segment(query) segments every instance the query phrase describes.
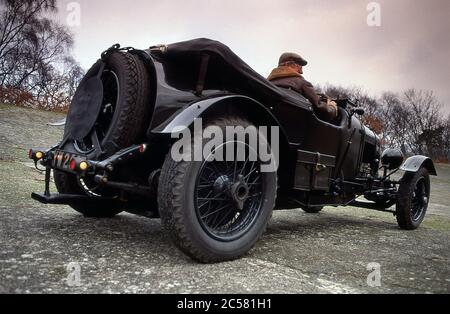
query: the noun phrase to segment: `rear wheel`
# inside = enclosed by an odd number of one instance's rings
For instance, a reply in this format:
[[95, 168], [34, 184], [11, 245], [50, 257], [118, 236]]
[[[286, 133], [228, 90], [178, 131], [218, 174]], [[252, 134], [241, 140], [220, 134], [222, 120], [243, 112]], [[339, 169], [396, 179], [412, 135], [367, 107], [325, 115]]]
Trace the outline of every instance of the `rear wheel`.
[[[275, 201], [277, 189], [277, 183], [276, 172], [262, 172], [260, 168], [261, 164], [260, 160], [252, 161], [247, 157], [245, 161], [208, 161], [208, 157], [200, 161], [175, 161], [169, 153], [162, 169], [159, 186], [158, 201], [163, 225], [173, 239], [175, 243], [184, 253], [201, 262], [218, 262], [236, 259], [243, 255], [251, 249], [263, 233], [271, 216]], [[224, 132], [226, 126], [241, 126], [246, 127], [252, 125], [247, 121], [237, 117], [214, 120], [210, 125], [219, 126]], [[238, 142], [245, 145], [247, 150], [252, 148], [247, 143]], [[236, 145], [238, 141], [234, 141], [223, 145]]]
[[422, 167], [417, 173], [406, 173], [402, 179], [398, 193], [398, 198], [396, 208], [396, 216], [399, 227], [406, 230], [413, 230], [418, 228], [423, 221], [429, 204], [430, 188], [430, 180], [428, 170]]

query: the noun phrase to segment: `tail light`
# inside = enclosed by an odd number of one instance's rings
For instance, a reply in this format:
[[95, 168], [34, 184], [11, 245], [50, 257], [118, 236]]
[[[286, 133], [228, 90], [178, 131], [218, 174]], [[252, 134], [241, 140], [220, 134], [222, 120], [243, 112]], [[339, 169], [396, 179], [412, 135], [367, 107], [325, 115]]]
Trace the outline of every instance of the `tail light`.
[[44, 158], [45, 157], [45, 153], [41, 151], [36, 151], [32, 149], [30, 149], [28, 153], [29, 159], [31, 159], [35, 161], [38, 161]]
[[79, 165], [79, 169], [83, 171], [85, 171], [89, 169], [89, 163], [85, 161], [81, 162]]
[[78, 158], [74, 158], [70, 161], [69, 166], [70, 170], [75, 171], [79, 171], [83, 172], [88, 170], [90, 166], [88, 162], [84, 160], [76, 159]]
[[77, 163], [76, 163], [75, 159], [72, 159], [69, 164], [69, 168], [73, 171], [75, 171], [77, 167]]

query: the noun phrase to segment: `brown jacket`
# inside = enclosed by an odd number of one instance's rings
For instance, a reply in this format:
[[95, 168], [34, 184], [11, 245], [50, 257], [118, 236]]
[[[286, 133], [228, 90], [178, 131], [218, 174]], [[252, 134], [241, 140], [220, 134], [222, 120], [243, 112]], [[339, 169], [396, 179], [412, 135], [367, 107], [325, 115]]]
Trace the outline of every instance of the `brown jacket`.
[[337, 108], [333, 106], [328, 105], [326, 101], [321, 101], [321, 100], [315, 91], [313, 85], [302, 77], [300, 74], [288, 66], [280, 66], [274, 69], [268, 78], [274, 85], [284, 88], [287, 88], [295, 91], [301, 94], [310, 101], [313, 107], [314, 111], [319, 118], [327, 121], [331, 121], [337, 117]]

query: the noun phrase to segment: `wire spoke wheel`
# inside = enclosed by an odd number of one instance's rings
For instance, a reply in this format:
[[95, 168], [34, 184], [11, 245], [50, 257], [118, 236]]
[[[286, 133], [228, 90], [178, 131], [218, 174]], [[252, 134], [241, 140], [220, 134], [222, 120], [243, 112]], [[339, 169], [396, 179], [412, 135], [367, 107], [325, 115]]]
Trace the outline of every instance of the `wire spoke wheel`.
[[413, 230], [418, 228], [425, 218], [429, 202], [430, 192], [430, 180], [428, 170], [422, 167], [416, 173], [410, 172], [405, 174], [401, 181], [398, 193], [396, 209], [396, 217], [400, 228], [407, 230]]
[[[260, 164], [258, 160], [252, 161], [248, 155], [245, 161], [204, 161], [200, 169], [197, 179], [195, 200], [196, 213], [200, 223], [205, 231], [212, 237], [220, 241], [231, 241], [240, 237], [247, 232], [254, 222], [258, 215], [262, 206], [262, 198], [264, 187], [264, 178], [260, 171]], [[246, 144], [246, 150], [249, 151], [250, 147]]]
[[426, 209], [428, 205], [428, 196], [426, 190], [425, 181], [422, 177], [417, 183], [414, 191], [412, 196], [411, 207], [411, 217], [413, 221], [418, 221], [422, 215], [422, 214]]
[[[249, 136], [242, 138], [234, 138], [210, 148], [204, 139], [196, 142], [202, 145], [194, 148], [207, 148], [208, 154], [198, 161], [186, 160], [177, 161], [168, 153], [161, 172], [158, 190], [158, 202], [163, 226], [179, 248], [185, 253], [196, 260], [209, 263], [233, 260], [246, 254], [263, 234], [271, 217], [277, 194], [277, 171], [264, 171], [267, 165], [257, 153], [257, 148], [252, 143]], [[225, 116], [218, 118], [210, 118], [208, 125], [220, 128], [224, 132], [228, 126], [241, 126], [245, 128], [253, 126], [248, 120], [237, 116]], [[267, 153], [272, 154], [270, 145]], [[192, 154], [192, 149], [185, 154]], [[261, 141], [268, 141], [264, 137]]]

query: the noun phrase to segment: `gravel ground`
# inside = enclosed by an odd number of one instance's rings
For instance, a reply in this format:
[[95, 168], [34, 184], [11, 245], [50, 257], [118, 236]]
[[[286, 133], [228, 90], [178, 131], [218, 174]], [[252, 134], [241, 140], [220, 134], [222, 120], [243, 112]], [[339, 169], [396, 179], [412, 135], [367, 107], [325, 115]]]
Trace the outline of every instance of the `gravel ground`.
[[[212, 265], [197, 264], [180, 253], [162, 232], [160, 222], [128, 214], [122, 214], [112, 219], [99, 220], [83, 218], [68, 207], [40, 205], [30, 199], [30, 192], [43, 190], [43, 176], [31, 168], [26, 157], [27, 148], [39, 146], [45, 147], [57, 142], [63, 131], [59, 128], [46, 128], [46, 123], [61, 119], [63, 115], [0, 105], [0, 190], [0, 293], [243, 293], [450, 293], [450, 215], [448, 207], [450, 203], [450, 166], [438, 165], [439, 178], [433, 178], [430, 210], [422, 227], [418, 231], [408, 232], [399, 230], [392, 215], [358, 208], [326, 208], [321, 214], [309, 215], [299, 210], [275, 212], [267, 232], [247, 256], [237, 261]], [[367, 284], [369, 263], [378, 263], [381, 277], [380, 286], [372, 287]]]

